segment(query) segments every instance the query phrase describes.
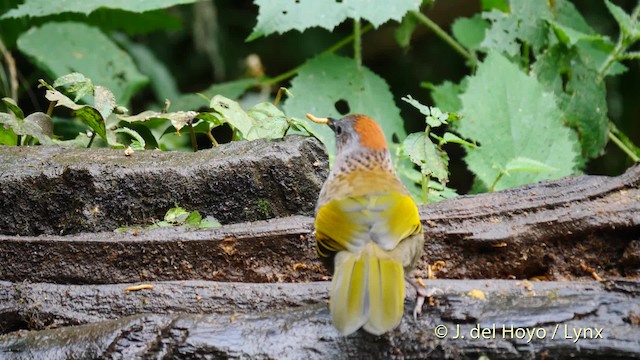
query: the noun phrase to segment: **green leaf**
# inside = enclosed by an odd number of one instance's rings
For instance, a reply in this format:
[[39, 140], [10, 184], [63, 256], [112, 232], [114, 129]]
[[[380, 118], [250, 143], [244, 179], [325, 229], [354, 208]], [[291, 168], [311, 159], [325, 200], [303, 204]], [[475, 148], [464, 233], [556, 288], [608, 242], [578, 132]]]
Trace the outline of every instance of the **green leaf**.
[[407, 97], [400, 98], [404, 101], [410, 104], [420, 111], [422, 114], [426, 116], [426, 123], [432, 128], [447, 124], [447, 120], [450, 114], [442, 112], [439, 108], [435, 107], [430, 107], [422, 104], [413, 98], [409, 95], [405, 96]]
[[584, 33], [562, 25], [554, 21], [549, 20], [549, 23], [552, 27], [556, 35], [561, 42], [569, 46], [572, 46], [576, 44], [580, 41], [587, 41], [604, 40], [604, 37], [598, 34], [590, 34]]
[[638, 31], [634, 26], [633, 22], [631, 18], [623, 9], [607, 0], [605, 0], [605, 4], [610, 12], [614, 17], [620, 28], [623, 33], [631, 35], [638, 32]]
[[445, 132], [442, 137], [440, 137], [432, 133], [429, 135], [439, 141], [438, 146], [439, 147], [440, 147], [445, 144], [450, 143], [455, 143], [466, 146], [471, 147], [477, 147], [476, 145], [461, 138], [455, 134], [454, 134], [450, 132]]
[[400, 24], [396, 29], [394, 33], [395, 38], [400, 47], [405, 48], [409, 48], [411, 38], [416, 27], [418, 23], [416, 17], [410, 13], [404, 16]]
[[499, 10], [503, 12], [509, 12], [509, 5], [508, 0], [483, 0], [481, 1], [482, 5], [482, 9], [483, 11], [487, 11], [495, 9]]
[[57, 0], [54, 7], [48, 0], [26, 0], [24, 3], [2, 15], [0, 18], [15, 18], [27, 16], [32, 17], [39, 17], [58, 14], [67, 12], [80, 13], [87, 15], [96, 10], [103, 8], [118, 9], [140, 13], [158, 9], [162, 9], [176, 5], [193, 3], [197, 0], [142, 0], [138, 1], [124, 0], [112, 0], [108, 1], [102, 0], [85, 0], [81, 1], [71, 0]]
[[225, 121], [240, 132], [245, 140], [254, 140], [262, 138], [271, 139], [282, 138], [289, 125], [286, 116], [276, 107], [272, 104], [267, 102], [258, 104], [252, 108], [245, 112], [240, 105], [241, 104], [217, 94], [211, 101], [211, 108], [222, 115]]
[[[301, 119], [305, 118], [305, 113], [311, 113], [317, 116], [339, 118], [343, 116], [336, 110], [336, 103], [344, 101], [352, 114], [358, 113], [365, 114], [376, 120], [380, 124], [387, 139], [388, 144], [393, 147], [394, 133], [401, 142], [406, 135], [402, 118], [387, 84], [384, 80], [364, 66], [360, 69], [353, 59], [328, 54], [313, 58], [303, 65], [300, 69], [297, 76], [292, 80], [290, 90], [297, 96], [287, 99], [284, 105], [284, 111], [288, 116]], [[309, 122], [307, 126], [326, 147], [331, 157], [335, 153], [335, 136], [328, 126]]]
[[189, 215], [190, 213], [183, 208], [178, 206], [175, 207], [168, 210], [164, 217], [164, 220], [169, 223], [177, 223], [182, 224]]
[[259, 6], [258, 21], [252, 33], [246, 41], [251, 41], [262, 36], [278, 33], [282, 33], [292, 30], [297, 30], [301, 32], [312, 27], [321, 27], [331, 31], [338, 25], [348, 18], [360, 18], [368, 21], [376, 27], [390, 20], [400, 21], [405, 14], [412, 10], [418, 10], [422, 0], [403, 0], [372, 2], [367, 0], [320, 1], [316, 0], [282, 0], [278, 1], [266, 0], [254, 0], [255, 4]]
[[425, 132], [411, 133], [403, 142], [403, 150], [405, 154], [409, 156], [410, 160], [414, 163], [419, 166], [423, 175], [435, 177], [443, 183], [448, 182], [448, 158], [446, 154], [435, 146], [427, 136]]
[[[558, 44], [552, 47], [543, 53], [532, 67], [532, 71], [546, 88], [553, 91], [559, 99], [559, 105], [565, 116], [565, 123], [576, 130], [580, 141], [583, 160], [599, 156], [603, 151], [607, 141], [608, 127], [606, 92], [605, 83], [599, 80], [597, 72], [586, 66], [579, 56], [578, 51], [568, 51], [563, 46]], [[563, 89], [563, 77], [568, 79]]]
[[548, 45], [548, 27], [544, 20], [553, 17], [553, 13], [549, 8], [550, 2], [546, 1], [516, 0], [510, 1], [512, 15], [518, 19], [518, 24], [516, 33], [518, 39], [525, 42], [531, 46], [535, 53], [539, 53], [540, 49]]
[[64, 75], [55, 80], [52, 87], [68, 86], [67, 91], [69, 93], [76, 93], [76, 97], [74, 98], [74, 102], [76, 102], [80, 99], [93, 92], [94, 88], [93, 82], [83, 74], [76, 72]]
[[471, 50], [478, 50], [484, 38], [486, 30], [489, 29], [489, 23], [478, 14], [477, 14], [470, 18], [457, 18], [453, 23], [451, 28], [453, 35], [462, 45]]
[[124, 133], [129, 135], [134, 139], [131, 143], [130, 145], [133, 150], [144, 150], [146, 146], [146, 142], [142, 136], [139, 133], [132, 129], [125, 127], [120, 127], [122, 128], [115, 129], [114, 132], [117, 133]]
[[[5, 128], [5, 126], [0, 126], [0, 145], [16, 145], [17, 143], [17, 136], [14, 131], [10, 128]], [[2, 123], [3, 116], [9, 114], [6, 114], [0, 113], [0, 123]]]
[[198, 228], [202, 229], [209, 228], [216, 228], [222, 226], [221, 223], [215, 220], [207, 220], [207, 217], [198, 224]]
[[45, 71], [54, 79], [71, 72], [79, 72], [92, 79], [94, 83], [104, 86], [113, 92], [117, 103], [126, 104], [134, 93], [147, 83], [147, 78], [140, 74], [129, 56], [119, 48], [106, 36], [99, 30], [81, 23], [73, 23], [69, 22], [59, 23], [52, 22], [30, 30], [21, 36], [18, 40], [18, 48], [26, 55], [39, 67]]
[[272, 139], [278, 139], [284, 137], [285, 133], [289, 126], [287, 118], [283, 112], [270, 102], [263, 102], [256, 105], [247, 111], [247, 113], [253, 120], [253, 126], [247, 136], [248, 140], [261, 138]]
[[1, 99], [2, 101], [9, 110], [20, 120], [24, 119], [24, 113], [22, 110], [13, 99], [8, 97], [5, 97]]
[[198, 211], [194, 211], [190, 213], [189, 214], [184, 221], [185, 225], [194, 227], [198, 227], [202, 221], [202, 217]]
[[153, 111], [148, 110], [143, 112], [136, 115], [129, 116], [125, 115], [118, 115], [117, 118], [123, 121], [130, 122], [142, 122], [157, 119], [164, 119], [169, 120], [178, 132], [198, 115], [198, 113], [194, 111], [180, 111], [176, 112], [164, 113]]
[[488, 52], [494, 50], [512, 57], [520, 54], [520, 46], [517, 42], [518, 30], [518, 21], [517, 17], [506, 14], [496, 10], [482, 14], [482, 17], [488, 20], [492, 23], [490, 28], [485, 33], [484, 39], [480, 45], [480, 48]]
[[182, 95], [172, 102], [172, 108], [179, 110], [194, 110], [205, 107], [209, 108], [209, 100], [204, 99], [210, 99], [217, 95], [221, 95], [229, 99], [235, 100], [247, 91], [246, 90], [254, 86], [258, 83], [256, 79], [241, 79], [224, 83], [213, 84], [208, 88], [198, 92], [200, 94], [204, 95], [204, 98], [203, 97], [196, 94], [190, 94]]
[[[39, 125], [40, 121], [34, 121], [39, 117], [49, 117], [43, 113], [34, 113], [24, 119], [18, 119], [14, 114], [0, 113], [0, 124], [4, 125], [5, 130], [11, 129], [15, 135], [30, 136], [38, 140], [42, 144], [52, 144], [53, 142], [49, 136], [44, 132], [43, 128]], [[12, 138], [11, 134], [5, 135], [8, 140]], [[15, 142], [11, 143], [15, 145]]]
[[503, 171], [508, 174], [511, 172], [527, 172], [532, 173], [549, 172], [553, 172], [559, 170], [539, 161], [532, 159], [524, 157], [517, 157], [508, 161]]
[[104, 119], [98, 110], [93, 107], [86, 105], [78, 105], [69, 98], [57, 90], [47, 90], [45, 96], [50, 101], [56, 101], [56, 106], [62, 106], [74, 110], [74, 114], [79, 118], [95, 132], [101, 137], [106, 140], [106, 129]]
[[423, 83], [422, 86], [425, 87], [431, 91], [431, 95], [434, 102], [437, 107], [445, 111], [455, 113], [461, 111], [462, 105], [459, 95], [466, 89], [466, 80], [463, 80], [460, 84], [456, 84], [450, 81], [446, 81], [439, 85], [435, 85], [428, 83]]
[[557, 100], [553, 93], [545, 92], [543, 87], [537, 80], [522, 73], [518, 67], [499, 54], [492, 51], [478, 68], [476, 75], [470, 78], [466, 92], [461, 96], [464, 118], [459, 125], [458, 131], [463, 137], [477, 141], [480, 145], [476, 148], [467, 148], [466, 162], [470, 170], [486, 185], [492, 185], [510, 161], [519, 157], [526, 157], [545, 164], [558, 170], [552, 173], [513, 173], [502, 177], [493, 187], [498, 190], [551, 178], [557, 178], [572, 174], [576, 165], [576, 151], [577, 145], [575, 137], [569, 129], [563, 126], [563, 115], [556, 104]]
[[107, 88], [99, 85], [94, 87], [94, 101], [95, 99], [94, 107], [99, 111], [103, 118], [103, 119], [107, 119], [111, 114], [116, 106], [115, 98], [113, 93]]

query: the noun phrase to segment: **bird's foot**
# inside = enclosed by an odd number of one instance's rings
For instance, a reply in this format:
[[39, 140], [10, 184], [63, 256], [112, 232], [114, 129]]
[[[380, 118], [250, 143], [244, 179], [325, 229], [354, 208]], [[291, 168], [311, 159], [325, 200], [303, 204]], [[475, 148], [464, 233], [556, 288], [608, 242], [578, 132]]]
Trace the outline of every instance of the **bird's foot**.
[[406, 277], [406, 281], [416, 290], [416, 303], [415, 307], [413, 311], [414, 320], [417, 321], [417, 317], [422, 313], [422, 309], [425, 299], [433, 296], [438, 293], [444, 293], [441, 289], [433, 287], [427, 289], [425, 284], [421, 278]]

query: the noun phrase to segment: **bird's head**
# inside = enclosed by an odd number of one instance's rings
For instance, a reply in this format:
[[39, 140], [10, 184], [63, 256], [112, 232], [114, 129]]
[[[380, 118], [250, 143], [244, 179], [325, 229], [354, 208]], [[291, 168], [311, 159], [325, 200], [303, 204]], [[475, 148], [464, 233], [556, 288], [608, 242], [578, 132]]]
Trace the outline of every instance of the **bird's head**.
[[387, 150], [387, 144], [386, 139], [379, 124], [366, 115], [356, 114], [346, 116], [339, 120], [331, 118], [321, 119], [317, 118], [310, 114], [306, 114], [308, 118], [315, 122], [327, 124], [334, 132], [336, 137], [336, 157], [343, 153], [348, 153], [359, 150], [365, 150], [382, 151]]

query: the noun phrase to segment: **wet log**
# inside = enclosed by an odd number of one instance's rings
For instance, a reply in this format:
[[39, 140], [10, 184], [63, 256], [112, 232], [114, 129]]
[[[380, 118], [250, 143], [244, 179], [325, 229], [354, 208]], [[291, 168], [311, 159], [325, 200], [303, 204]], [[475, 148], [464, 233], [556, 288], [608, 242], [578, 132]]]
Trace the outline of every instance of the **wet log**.
[[148, 224], [162, 219], [167, 210], [178, 204], [190, 211], [199, 210], [203, 217], [211, 215], [223, 223], [236, 223], [299, 214], [312, 215], [321, 185], [328, 173], [327, 156], [319, 141], [311, 137], [289, 136], [281, 140], [238, 141], [194, 153], [151, 151], [138, 151], [127, 157], [123, 150], [102, 148], [90, 149], [56, 146], [18, 147], [0, 146], [0, 234], [23, 235], [55, 234], [62, 235], [84, 232], [110, 231], [123, 226]]
[[[426, 277], [427, 264], [442, 260], [447, 265], [438, 268], [437, 277], [442, 278], [505, 278], [561, 280], [626, 277], [640, 280], [640, 164], [618, 177], [588, 176], [573, 177], [529, 185], [494, 193], [460, 197], [421, 207], [421, 215], [426, 232], [425, 254], [418, 268]], [[0, 279], [15, 282], [23, 281], [86, 284], [197, 279], [219, 281], [256, 282], [298, 282], [323, 280], [328, 275], [316, 258], [312, 233], [313, 218], [305, 216], [293, 216], [262, 221], [227, 225], [217, 229], [193, 230], [181, 228], [74, 234], [66, 236], [14, 236], [0, 235]]]
[[[525, 282], [502, 280], [434, 280], [427, 284], [443, 290], [415, 322], [411, 316], [412, 300], [407, 300], [404, 320], [396, 330], [381, 336], [373, 336], [361, 331], [346, 337], [340, 336], [331, 325], [326, 302], [327, 283], [291, 284], [243, 284], [195, 282], [179, 283], [155, 283], [153, 289], [125, 293], [122, 285], [88, 285], [76, 287], [61, 285], [3, 283], [2, 287], [13, 286], [28, 299], [25, 303], [13, 302], [16, 307], [24, 306], [26, 312], [41, 312], [42, 316], [65, 316], [65, 322], [99, 321], [91, 324], [35, 331], [16, 331], [0, 336], [0, 357], [10, 359], [127, 358], [306, 358], [365, 359], [410, 358], [477, 358], [484, 354], [491, 359], [538, 358], [552, 359], [574, 357], [585, 359], [614, 358], [624, 359], [640, 357], [640, 283], [631, 281], [585, 282]], [[139, 301], [138, 314], [126, 317], [131, 301]], [[75, 298], [80, 304], [67, 314], [58, 313], [55, 309], [69, 307]], [[204, 308], [194, 309], [194, 296], [203, 296]], [[114, 311], [94, 311], [100, 302]], [[40, 296], [42, 307], [35, 307], [30, 302]], [[277, 294], [258, 298], [253, 295]]]

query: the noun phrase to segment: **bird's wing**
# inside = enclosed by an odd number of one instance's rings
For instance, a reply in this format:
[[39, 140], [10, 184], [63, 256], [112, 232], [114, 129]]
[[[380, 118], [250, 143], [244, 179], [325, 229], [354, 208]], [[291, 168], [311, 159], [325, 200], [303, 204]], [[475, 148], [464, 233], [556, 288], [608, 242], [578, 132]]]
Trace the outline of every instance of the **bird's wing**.
[[356, 252], [364, 247], [368, 242], [373, 241], [384, 250], [391, 251], [403, 239], [422, 230], [417, 207], [409, 195], [396, 192], [382, 194], [374, 194], [365, 196], [349, 197], [333, 200], [320, 207], [316, 216], [316, 242], [318, 254], [322, 257], [329, 257], [341, 250]]

